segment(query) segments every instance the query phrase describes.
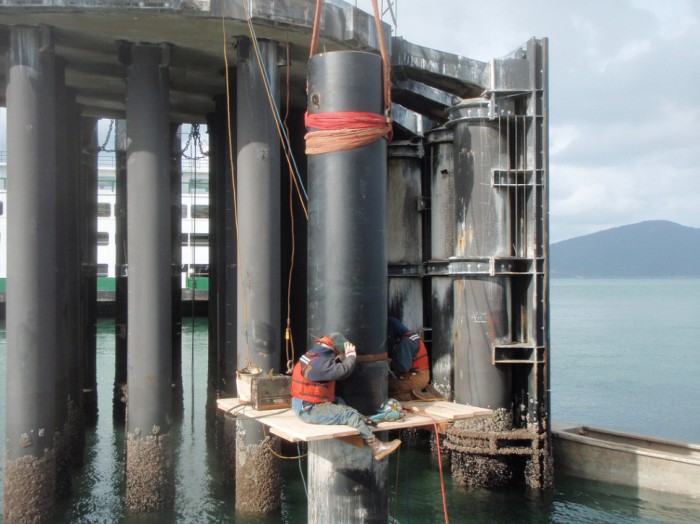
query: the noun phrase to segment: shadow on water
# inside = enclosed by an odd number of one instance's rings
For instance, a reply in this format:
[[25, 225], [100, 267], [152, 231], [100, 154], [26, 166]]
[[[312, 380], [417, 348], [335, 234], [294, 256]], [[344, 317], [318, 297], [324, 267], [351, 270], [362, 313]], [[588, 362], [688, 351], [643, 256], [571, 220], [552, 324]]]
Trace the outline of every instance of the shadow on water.
[[[207, 319], [197, 318], [193, 322], [184, 318], [182, 334], [184, 414], [174, 430], [176, 471], [176, 505], [172, 511], [155, 515], [130, 515], [123, 508], [124, 480], [124, 430], [112, 423], [112, 385], [114, 377], [114, 321], [102, 318], [98, 324], [97, 354], [99, 418], [96, 427], [89, 430], [86, 436], [85, 465], [73, 475], [73, 497], [58, 503], [56, 523], [85, 523], [122, 522], [131, 524], [170, 523], [217, 523], [240, 522], [255, 524], [307, 523], [305, 484], [300, 471], [306, 472], [306, 460], [282, 461], [281, 511], [277, 514], [258, 517], [235, 515], [234, 488], [223, 485], [219, 456], [213, 446], [207, 443], [205, 428], [207, 333]], [[449, 474], [449, 461], [444, 461], [446, 469], [444, 479], [449, 519], [453, 522], [516, 523], [652, 523], [656, 522], [693, 523], [700, 521], [700, 501], [589, 481], [558, 474], [554, 491], [542, 494], [521, 489], [474, 490], [454, 485]], [[416, 445], [406, 442], [399, 452], [389, 457], [390, 523], [416, 523], [444, 521], [440, 477], [437, 459], [431, 455], [427, 445]], [[5, 377], [5, 322], [0, 320], [0, 371]], [[0, 436], [4, 439], [5, 390], [0, 390]]]

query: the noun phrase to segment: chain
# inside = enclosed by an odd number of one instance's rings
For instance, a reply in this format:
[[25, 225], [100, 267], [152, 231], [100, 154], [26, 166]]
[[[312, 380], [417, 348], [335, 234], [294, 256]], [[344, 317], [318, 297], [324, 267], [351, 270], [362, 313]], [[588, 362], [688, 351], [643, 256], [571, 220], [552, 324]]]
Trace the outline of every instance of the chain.
[[[201, 138], [199, 130], [199, 124], [193, 124], [189, 133], [187, 141], [181, 152], [183, 157], [190, 160], [198, 160], [209, 156], [209, 151], [205, 152], [203, 149]], [[194, 156], [189, 156], [187, 152], [193, 140], [196, 147], [199, 152], [198, 156], [196, 152]]]
[[112, 119], [109, 126], [106, 138], [105, 137], [104, 143], [100, 146], [99, 151], [111, 153], [115, 152], [115, 150], [113, 149], [107, 149], [107, 145], [109, 142], [112, 134], [115, 121], [116, 120]]

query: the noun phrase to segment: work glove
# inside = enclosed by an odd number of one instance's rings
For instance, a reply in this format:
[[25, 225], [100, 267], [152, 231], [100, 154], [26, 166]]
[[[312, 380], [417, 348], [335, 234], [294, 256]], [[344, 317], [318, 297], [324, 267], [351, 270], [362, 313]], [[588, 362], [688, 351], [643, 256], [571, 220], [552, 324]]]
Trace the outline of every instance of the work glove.
[[352, 357], [356, 357], [356, 349], [354, 345], [350, 342], [345, 342], [344, 346], [344, 350], [345, 358], [352, 356]]

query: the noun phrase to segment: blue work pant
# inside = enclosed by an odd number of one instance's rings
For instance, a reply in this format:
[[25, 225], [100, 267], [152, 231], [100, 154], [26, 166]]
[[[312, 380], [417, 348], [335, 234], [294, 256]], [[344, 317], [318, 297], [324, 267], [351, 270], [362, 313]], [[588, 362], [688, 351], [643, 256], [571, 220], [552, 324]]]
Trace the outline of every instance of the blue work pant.
[[304, 410], [295, 410], [300, 420], [311, 424], [346, 425], [350, 426], [359, 430], [362, 437], [367, 438], [373, 435], [371, 430], [364, 421], [363, 416], [355, 409], [343, 403], [342, 404], [327, 402], [318, 404], [314, 404], [305, 408]]

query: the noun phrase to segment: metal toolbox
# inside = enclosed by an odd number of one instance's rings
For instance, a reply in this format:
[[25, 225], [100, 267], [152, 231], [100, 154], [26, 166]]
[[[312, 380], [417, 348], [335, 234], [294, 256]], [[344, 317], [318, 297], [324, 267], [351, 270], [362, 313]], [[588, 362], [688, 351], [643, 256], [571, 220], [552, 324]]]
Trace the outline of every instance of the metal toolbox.
[[250, 404], [257, 410], [281, 409], [291, 407], [291, 376], [283, 375], [275, 375], [273, 376], [265, 376], [253, 377], [251, 380], [251, 395]]

